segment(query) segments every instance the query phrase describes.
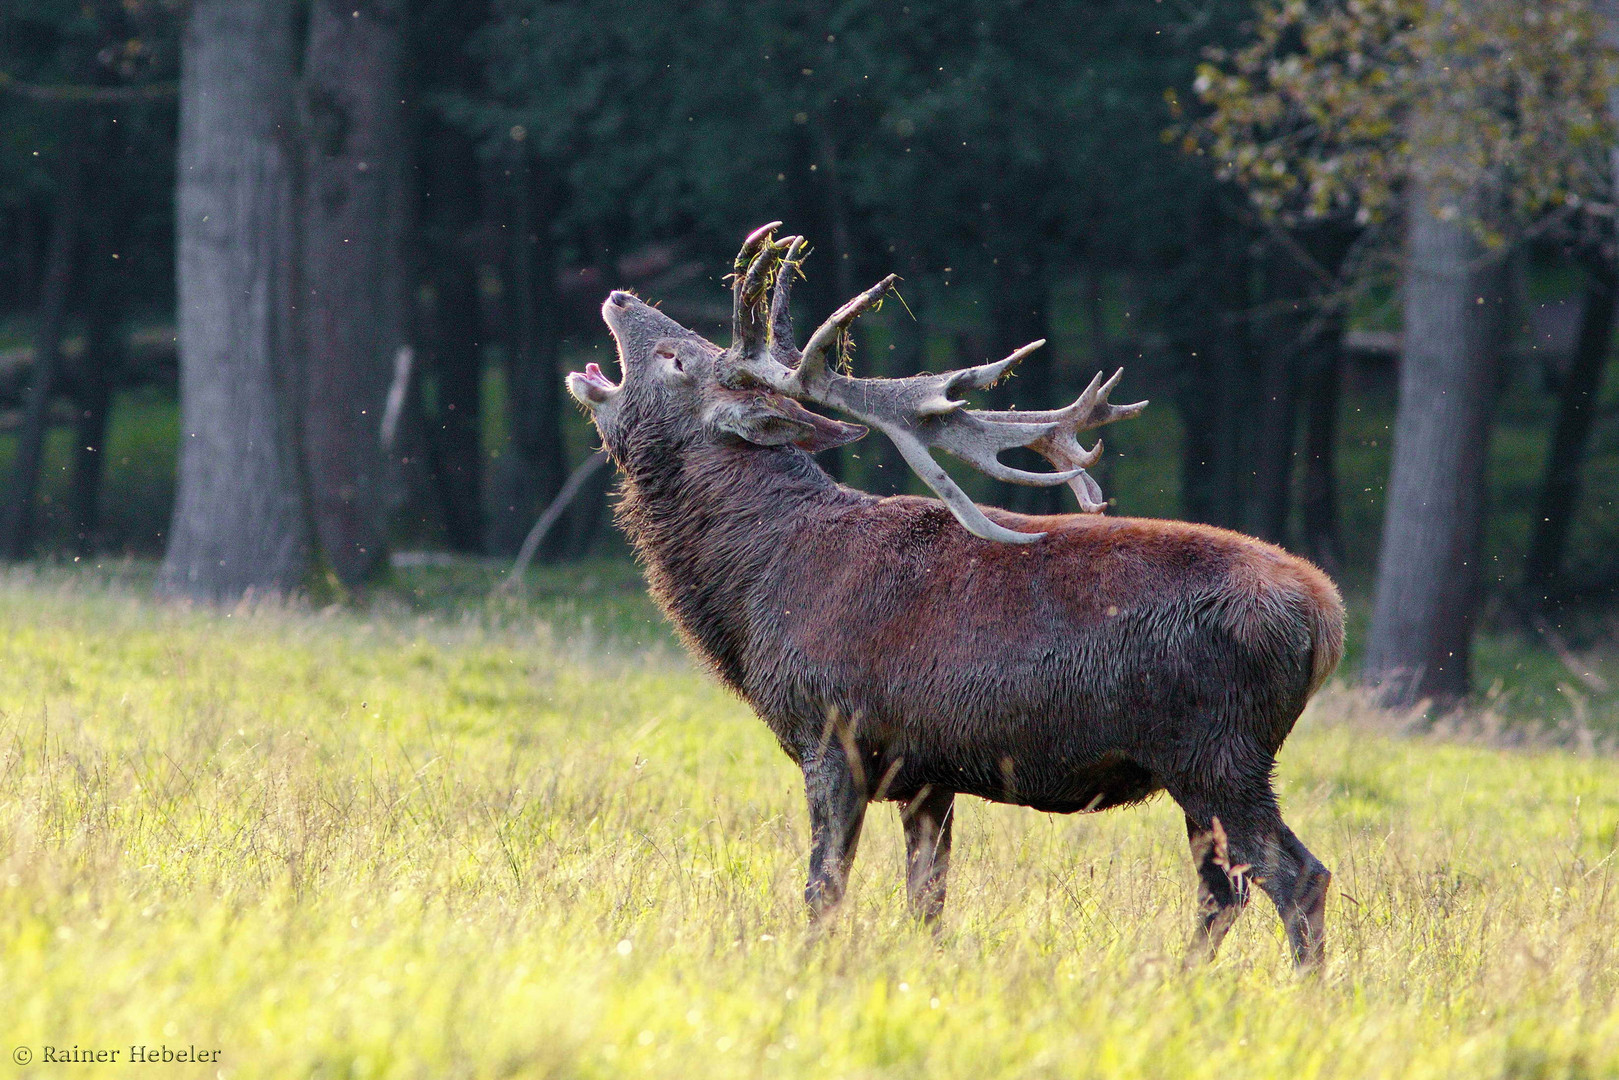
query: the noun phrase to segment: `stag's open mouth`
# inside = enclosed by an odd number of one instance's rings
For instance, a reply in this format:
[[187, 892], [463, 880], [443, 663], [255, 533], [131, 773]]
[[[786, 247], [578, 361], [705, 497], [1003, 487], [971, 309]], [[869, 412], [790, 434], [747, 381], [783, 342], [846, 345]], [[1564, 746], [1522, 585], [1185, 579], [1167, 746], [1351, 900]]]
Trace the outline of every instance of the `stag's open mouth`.
[[596, 405], [605, 402], [621, 388], [612, 382], [601, 370], [598, 364], [593, 362], [587, 364], [583, 373], [576, 372], [570, 373], [567, 379], [568, 389], [576, 399], [587, 405]]
[[582, 376], [585, 381], [590, 384], [608, 391], [618, 388], [602, 371], [597, 363], [592, 362], [587, 364]]

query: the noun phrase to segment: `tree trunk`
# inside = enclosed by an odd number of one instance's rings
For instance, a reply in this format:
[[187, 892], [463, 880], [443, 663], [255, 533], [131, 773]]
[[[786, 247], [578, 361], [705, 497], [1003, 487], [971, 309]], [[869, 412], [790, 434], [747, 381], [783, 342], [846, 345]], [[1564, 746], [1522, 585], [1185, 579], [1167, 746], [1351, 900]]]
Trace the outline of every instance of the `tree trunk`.
[[99, 525], [98, 502], [105, 465], [105, 442], [109, 424], [113, 381], [124, 360], [124, 287], [112, 257], [115, 247], [109, 223], [102, 223], [87, 279], [86, 348], [74, 380], [76, 405], [73, 473], [70, 505], [76, 552], [87, 556], [96, 550]]
[[33, 551], [35, 508], [45, 441], [49, 425], [49, 406], [61, 366], [61, 343], [82, 211], [82, 118], [72, 118], [73, 131], [66, 140], [57, 208], [52, 225], [35, 327], [31, 383], [24, 400], [23, 418], [12, 469], [12, 479], [4, 514], [0, 521], [0, 556], [12, 560], [26, 559]]
[[[448, 545], [453, 551], [480, 554], [484, 546], [481, 405], [483, 319], [478, 285], [477, 242], [483, 216], [483, 184], [474, 140], [422, 109], [416, 118], [420, 184], [415, 206], [415, 242], [422, 288], [418, 305], [423, 382], [432, 384], [433, 408], [425, 418], [427, 456]], [[425, 27], [419, 21], [411, 26], [418, 43], [413, 67], [419, 78], [443, 78], [440, 70], [432, 66], [432, 51], [442, 47], [441, 40], [423, 41], [419, 35], [433, 28], [444, 34], [446, 17], [456, 15], [441, 4], [427, 13], [440, 16]], [[470, 74], [463, 83], [449, 82], [452, 88], [469, 92], [477, 87]], [[453, 37], [464, 43], [468, 30], [452, 23], [459, 32]]]
[[1468, 206], [1441, 218], [1442, 197], [1423, 184], [1415, 184], [1408, 209], [1406, 278], [1403, 299], [1403, 344], [1391, 472], [1379, 558], [1376, 597], [1363, 677], [1382, 686], [1384, 701], [1406, 706], [1427, 697], [1447, 704], [1468, 693], [1470, 645], [1478, 590], [1486, 458], [1506, 319], [1504, 259], [1487, 257], [1468, 225]]
[[301, 586], [308, 566], [308, 531], [294, 447], [285, 368], [286, 254], [290, 233], [291, 167], [281, 136], [291, 120], [292, 0], [195, 0], [187, 18], [182, 45], [177, 211], [177, 257], [181, 427], [177, 501], [158, 588], [165, 594], [225, 602], [252, 590], [283, 593]]
[[[507, 556], [516, 554], [541, 508], [553, 499], [568, 475], [561, 433], [561, 383], [558, 370], [558, 313], [549, 229], [539, 224], [550, 219], [535, 213], [537, 202], [550, 203], [552, 191], [537, 191], [535, 169], [525, 156], [512, 168], [515, 183], [511, 241], [512, 297], [516, 327], [507, 358], [508, 395], [511, 447], [499, 462], [490, 551]], [[541, 556], [553, 558], [566, 546], [567, 529], [553, 530]]]
[[1531, 604], [1545, 605], [1556, 585], [1580, 493], [1581, 476], [1602, 383], [1610, 353], [1615, 318], [1616, 278], [1614, 266], [1605, 260], [1588, 268], [1588, 280], [1574, 357], [1558, 392], [1558, 412], [1538, 501], [1525, 573], [1525, 584]]
[[428, 445], [448, 543], [452, 550], [471, 554], [482, 553], [484, 540], [482, 516], [481, 361], [479, 304], [475, 268], [462, 257], [434, 273], [434, 292], [427, 343], [427, 370], [433, 376], [436, 400], [435, 415], [430, 418]]
[[[132, 214], [127, 184], [117, 168], [102, 168], [89, 181], [91, 203], [100, 209], [84, 273], [86, 347], [72, 378], [75, 412], [74, 463], [69, 507], [76, 551], [83, 557], [96, 552], [99, 538], [99, 499], [106, 462], [105, 446], [115, 385], [125, 365], [127, 289], [127, 260], [120, 258], [127, 245]], [[117, 116], [96, 116], [94, 134], [103, 160], [118, 161], [126, 145]], [[106, 31], [125, 33], [121, 5], [114, 0], [99, 0], [98, 17]]]
[[[93, 554], [97, 550], [99, 534], [99, 497], [105, 470], [105, 446], [111, 411], [111, 384], [101, 370], [91, 370], [80, 388], [75, 425], [75, 461], [72, 480], [71, 509], [76, 552], [82, 556]], [[113, 326], [114, 335], [92, 331], [89, 336], [90, 360], [98, 369], [105, 358], [115, 355], [121, 344], [115, 335], [118, 328]]]
[[1197, 235], [1194, 245], [1206, 270], [1198, 273], [1180, 319], [1189, 330], [1181, 342], [1185, 364], [1176, 397], [1185, 431], [1182, 459], [1181, 499], [1184, 517], [1231, 528], [1242, 528], [1244, 435], [1252, 426], [1248, 418], [1252, 399], [1249, 321], [1231, 317], [1248, 313], [1249, 232], [1227, 216], [1211, 198], [1193, 219]]
[[1317, 339], [1307, 364], [1303, 389], [1305, 422], [1304, 448], [1305, 466], [1301, 496], [1302, 551], [1330, 574], [1336, 574], [1344, 564], [1344, 555], [1337, 488], [1336, 455], [1342, 387], [1342, 317], [1335, 315]]
[[325, 555], [340, 580], [350, 586], [362, 583], [385, 563], [387, 518], [396, 498], [395, 479], [380, 440], [380, 421], [397, 351], [406, 343], [404, 302], [405, 134], [401, 93], [403, 0], [369, 0], [355, 4], [316, 0], [310, 14], [302, 108], [304, 156], [302, 268], [304, 355], [303, 440], [315, 529]]
[[1277, 544], [1286, 544], [1291, 507], [1293, 467], [1295, 459], [1300, 359], [1306, 348], [1314, 307], [1304, 274], [1291, 261], [1285, 253], [1272, 249], [1266, 252], [1265, 267], [1266, 303], [1272, 309], [1262, 325], [1258, 402], [1255, 414], [1248, 524], [1254, 535]]

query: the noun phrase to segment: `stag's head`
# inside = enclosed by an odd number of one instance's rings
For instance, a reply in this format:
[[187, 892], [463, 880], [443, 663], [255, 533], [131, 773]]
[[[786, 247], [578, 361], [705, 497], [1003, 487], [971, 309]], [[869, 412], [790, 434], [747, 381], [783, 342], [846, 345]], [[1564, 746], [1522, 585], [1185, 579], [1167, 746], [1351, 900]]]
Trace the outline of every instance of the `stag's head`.
[[608, 449], [623, 466], [709, 444], [741, 444], [765, 447], [791, 445], [813, 453], [862, 438], [868, 429], [813, 414], [792, 398], [760, 383], [735, 379], [733, 351], [722, 349], [628, 292], [613, 291], [602, 306], [603, 317], [616, 341], [621, 382], [614, 384], [595, 363], [567, 377], [569, 393], [589, 411]]
[[[1099, 373], [1076, 402], [1063, 409], [1037, 412], [967, 410], [960, 394], [990, 386], [1043, 341], [1029, 344], [1001, 361], [951, 372], [896, 379], [861, 379], [838, 373], [828, 360], [842, 350], [849, 326], [860, 313], [878, 304], [897, 279], [891, 275], [840, 307], [799, 348], [794, 342], [789, 314], [790, 289], [806, 253], [802, 237], [773, 238], [777, 222], [755, 231], [744, 243], [733, 268], [733, 343], [723, 350], [627, 292], [614, 291], [603, 305], [603, 314], [617, 344], [622, 381], [615, 385], [594, 363], [566, 378], [569, 391], [589, 411], [612, 455], [626, 469], [709, 443], [778, 448], [787, 444], [812, 452], [859, 439], [867, 428], [822, 417], [802, 407], [800, 401], [834, 408], [880, 429], [969, 531], [987, 539], [1027, 544], [1044, 534], [1017, 533], [989, 520], [932, 457], [931, 448], [944, 449], [994, 478], [1030, 485], [1069, 484], [1085, 512], [1100, 513], [1105, 507], [1100, 489], [1085, 470], [1100, 458], [1102, 444], [1085, 451], [1077, 442], [1078, 432], [1138, 414], [1147, 402], [1115, 407], [1106, 399], [1121, 373], [1104, 382]], [[1020, 445], [1036, 451], [1057, 467], [1055, 472], [1031, 472], [1003, 465], [998, 453]]]

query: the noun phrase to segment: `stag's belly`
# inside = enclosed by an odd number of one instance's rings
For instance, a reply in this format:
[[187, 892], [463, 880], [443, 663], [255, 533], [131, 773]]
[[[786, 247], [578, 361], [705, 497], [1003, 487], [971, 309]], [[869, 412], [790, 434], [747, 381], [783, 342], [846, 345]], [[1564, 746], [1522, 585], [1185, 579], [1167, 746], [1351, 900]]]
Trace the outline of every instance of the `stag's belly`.
[[1069, 813], [1099, 810], [1140, 801], [1164, 787], [1164, 777], [1178, 775], [1209, 741], [1209, 697], [1185, 662], [1166, 662], [1149, 671], [1107, 663], [1078, 651], [1003, 656], [1004, 662], [976, 666], [923, 664], [910, 668], [873, 665], [851, 680], [851, 669], [822, 667], [796, 660], [785, 666], [796, 674], [786, 697], [753, 701], [791, 755], [801, 761], [816, 755], [833, 740], [858, 749], [858, 772], [875, 798], [908, 799], [928, 786], [1050, 812]]
[[1182, 776], [1219, 773], [1236, 761], [1264, 758], [1278, 747], [1302, 706], [1305, 669], [1281, 680], [1215, 627], [1188, 625], [1183, 629], [1126, 618], [1106, 627], [1072, 628], [1033, 647], [1007, 640], [968, 659], [917, 639], [906, 653], [853, 653], [829, 664], [800, 653], [776, 669], [789, 672], [787, 695], [754, 701], [791, 754], [802, 759], [845, 731], [860, 748], [873, 796], [906, 799], [927, 785], [1052, 812], [1099, 810], [1140, 801]]
[[1140, 801], [1163, 787], [1163, 776], [1174, 775], [1200, 737], [1185, 685], [1139, 683], [1133, 695], [1116, 688], [1111, 692], [1055, 674], [1042, 678], [1030, 674], [1019, 691], [1004, 683], [956, 697], [955, 708], [936, 712], [918, 704], [941, 700], [937, 694], [916, 683], [889, 683], [888, 692], [872, 695], [873, 709], [855, 733], [858, 741], [880, 755], [894, 774], [900, 792], [928, 784], [994, 801], [1065, 813], [1099, 810]]
[[1001, 803], [1025, 806], [1051, 813], [1084, 813], [1140, 802], [1163, 788], [1148, 768], [1122, 753], [1110, 752], [1085, 761], [1062, 762], [1034, 759], [1009, 752], [993, 762], [974, 757], [953, 761], [921, 758], [901, 763], [883, 797], [905, 802], [927, 788], [944, 789]]

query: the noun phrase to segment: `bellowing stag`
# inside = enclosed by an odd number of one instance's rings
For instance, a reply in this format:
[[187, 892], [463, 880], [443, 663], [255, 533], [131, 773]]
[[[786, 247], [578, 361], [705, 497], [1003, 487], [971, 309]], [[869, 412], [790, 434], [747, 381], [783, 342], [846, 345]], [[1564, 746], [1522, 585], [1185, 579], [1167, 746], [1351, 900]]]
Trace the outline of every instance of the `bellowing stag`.
[[[991, 385], [1038, 342], [995, 364], [899, 379], [848, 377], [827, 363], [853, 319], [878, 301], [895, 280], [891, 276], [841, 307], [797, 349], [788, 317], [788, 294], [804, 251], [802, 238], [774, 239], [772, 224], [749, 236], [735, 264], [733, 343], [723, 350], [627, 292], [612, 292], [602, 311], [616, 341], [622, 381], [616, 385], [593, 364], [567, 377], [569, 392], [587, 408], [625, 482], [619, 517], [644, 562], [654, 594], [692, 649], [758, 712], [803, 773], [813, 832], [806, 899], [815, 918], [841, 899], [869, 801], [899, 802], [906, 840], [909, 903], [922, 918], [936, 919], [944, 903], [954, 800], [958, 793], [1060, 813], [1106, 810], [1166, 791], [1183, 809], [1199, 880], [1200, 918], [1192, 955], [1211, 956], [1257, 882], [1277, 905], [1298, 964], [1321, 959], [1328, 872], [1283, 822], [1271, 782], [1276, 755], [1304, 706], [1341, 658], [1342, 606], [1334, 585], [1309, 562], [1237, 533], [1195, 524], [1104, 517], [1101, 492], [1085, 472], [1102, 450], [1082, 451], [1076, 434], [1136, 414], [1146, 405], [1112, 406], [1100, 375], [1070, 407], [1045, 413], [968, 410], [959, 395]], [[799, 402], [836, 409], [883, 431], [940, 499], [872, 496], [834, 483], [810, 454], [863, 437], [867, 428], [816, 415]], [[1023, 483], [1069, 483], [1086, 513], [1034, 518], [974, 505], [930, 455], [940, 447], [993, 477]], [[1001, 464], [998, 453], [1023, 445], [1051, 460], [1057, 472], [1031, 473]]]

